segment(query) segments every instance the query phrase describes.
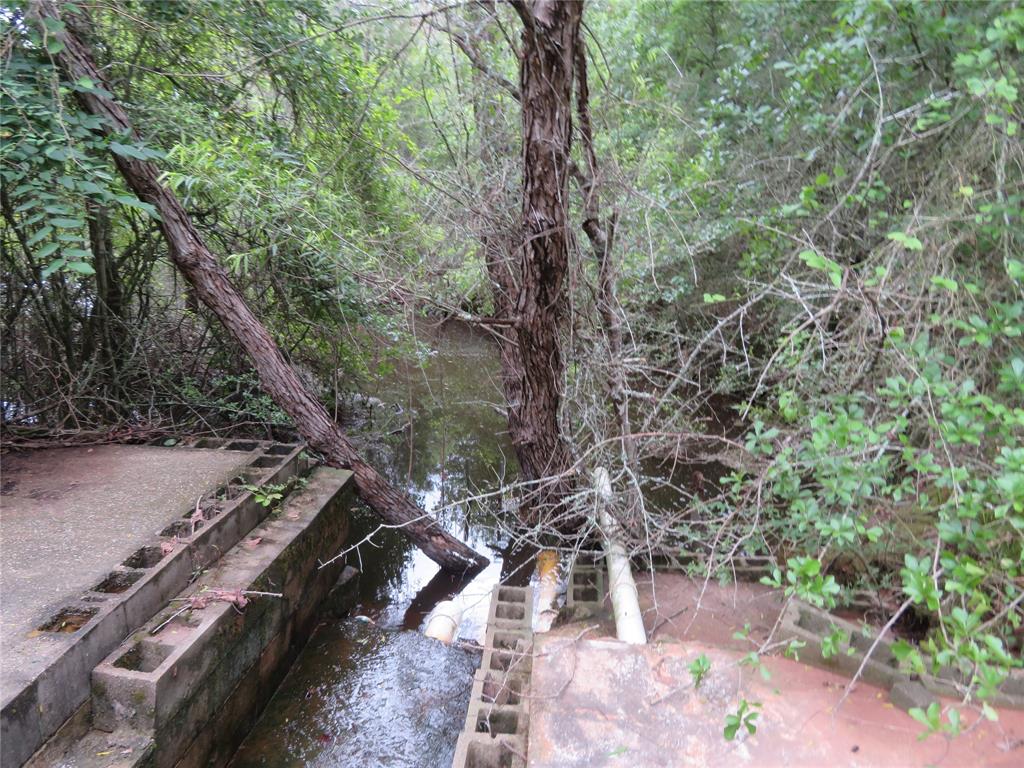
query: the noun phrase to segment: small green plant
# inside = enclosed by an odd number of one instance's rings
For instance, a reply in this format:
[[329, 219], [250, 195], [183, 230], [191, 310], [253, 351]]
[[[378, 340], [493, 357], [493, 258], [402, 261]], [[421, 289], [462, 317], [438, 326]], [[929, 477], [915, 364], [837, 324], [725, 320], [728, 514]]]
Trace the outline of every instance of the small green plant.
[[751, 631], [751, 623], [745, 623], [743, 629], [735, 631], [732, 635], [733, 639], [740, 640], [750, 640], [749, 635]]
[[759, 655], [756, 651], [751, 651], [738, 662], [744, 666], [749, 666], [757, 670], [765, 681], [771, 680], [771, 672], [762, 662]]
[[710, 672], [711, 666], [710, 661], [705, 654], [701, 654], [689, 664], [688, 669], [693, 681], [694, 688], [698, 690], [706, 675]]
[[755, 722], [760, 713], [761, 704], [757, 702], [748, 702], [742, 698], [737, 711], [726, 716], [723, 734], [725, 739], [729, 741], [734, 740], [740, 728], [745, 728], [749, 735], [756, 734], [757, 727]]
[[285, 486], [284, 484], [267, 484], [262, 486], [248, 485], [242, 486], [252, 494], [255, 501], [265, 508], [276, 506], [283, 499]]
[[927, 728], [918, 736], [918, 740], [923, 740], [932, 734], [942, 732], [954, 737], [960, 734], [961, 727], [959, 711], [951, 707], [946, 714], [947, 721], [943, 722], [942, 711], [938, 702], [932, 702], [926, 710], [914, 707], [907, 711], [909, 715]]
[[792, 638], [789, 642], [783, 654], [788, 658], [791, 658], [799, 662], [799, 650], [806, 646], [806, 642], [795, 638]]
[[851, 656], [854, 652], [854, 648], [848, 646], [851, 638], [850, 633], [832, 625], [829, 634], [825, 635], [822, 640], [821, 652], [823, 657], [827, 659], [842, 652], [843, 645], [847, 645], [846, 654]]

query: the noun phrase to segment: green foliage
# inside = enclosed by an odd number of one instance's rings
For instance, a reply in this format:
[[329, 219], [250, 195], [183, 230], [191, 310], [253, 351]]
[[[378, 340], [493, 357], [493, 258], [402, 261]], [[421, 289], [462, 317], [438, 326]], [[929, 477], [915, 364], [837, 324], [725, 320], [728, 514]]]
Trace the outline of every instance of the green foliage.
[[705, 654], [701, 654], [688, 664], [688, 669], [695, 689], [699, 689], [704, 679], [711, 670], [711, 665], [710, 661]]
[[[606, 64], [617, 107], [607, 146], [651, 201], [630, 223], [628, 207], [616, 236], [627, 245], [625, 294], [645, 319], [656, 311], [650, 354], [668, 369], [689, 360], [679, 379], [735, 393], [745, 416], [746, 467], [724, 478], [724, 498], [693, 502], [719, 543], [715, 566], [740, 552], [772, 561], [763, 582], [825, 609], [843, 606], [865, 593], [882, 595], [892, 613], [904, 602], [921, 636], [896, 648], [898, 659], [914, 672], [955, 668], [972, 694], [984, 700], [1020, 662], [1017, 635], [1023, 619], [1020, 581], [1024, 564], [1024, 350], [1024, 261], [1020, 63], [1024, 45], [1024, 9], [1012, 2], [937, 4], [850, 0], [832, 4], [779, 3], [721, 5], [706, 3], [620, 3], [591, 23], [615, 50], [639, 49], [631, 60]], [[707, 317], [725, 297], [747, 311], [710, 329], [680, 307], [701, 307]], [[705, 551], [709, 529], [689, 523], [679, 525], [682, 551]], [[826, 639], [826, 654], [848, 653], [849, 639], [835, 632]], [[664, 406], [646, 422], [668, 430], [675, 404]], [[688, 351], [682, 356], [658, 348], [665, 338]]]
[[5, 216], [8, 227], [16, 220], [25, 258], [42, 279], [60, 270], [83, 275], [95, 275], [86, 219], [88, 206], [127, 206], [156, 219], [154, 208], [126, 191], [111, 171], [107, 152], [146, 159], [161, 156], [126, 136], [121, 143], [105, 135], [103, 120], [73, 107], [74, 93], [106, 92], [86, 78], [74, 83], [62, 80], [47, 54], [53, 54], [52, 45], [41, 49], [41, 35], [29, 34], [23, 47], [16, 48], [0, 73], [0, 168], [5, 190]]
[[754, 735], [757, 730], [756, 721], [760, 714], [761, 703], [751, 703], [742, 698], [735, 713], [731, 713], [726, 716], [723, 733], [725, 740], [733, 741], [741, 728], [745, 729], [749, 735]]
[[284, 497], [284, 492], [286, 488], [286, 484], [266, 484], [259, 486], [246, 484], [243, 487], [252, 494], [256, 503], [265, 508], [276, 507]]
[[[57, 22], [41, 33], [26, 22], [21, 1], [6, 10], [8, 52], [0, 76], [0, 177], [3, 181], [3, 256], [5, 272], [18, 277], [4, 284], [5, 399], [56, 424], [69, 418], [84, 426], [107, 418], [190, 420], [201, 414], [211, 423], [280, 423], [281, 415], [242, 381], [249, 364], [164, 265], [165, 250], [155, 210], [126, 189], [112, 161], [116, 158], [155, 161], [166, 183], [179, 194], [204, 240], [224, 264], [295, 363], [303, 366], [315, 385], [332, 386], [338, 373], [365, 374], [368, 361], [361, 344], [376, 353], [381, 335], [395, 339], [397, 326], [368, 297], [384, 264], [400, 263], [416, 239], [414, 222], [396, 196], [379, 159], [379, 148], [399, 141], [391, 105], [367, 98], [379, 77], [378, 60], [359, 38], [345, 31], [346, 12], [320, 0], [236, 2], [205, 0], [199, 3], [155, 2], [61, 7], [89, 23], [74, 26], [92, 51], [109, 84], [65, 81], [55, 64]], [[142, 138], [108, 133], [102, 120], [85, 113], [76, 96], [96, 92], [122, 101]], [[102, 410], [88, 406], [97, 401], [110, 404]]]
[[845, 651], [847, 655], [853, 655], [854, 649], [848, 646], [851, 640], [850, 633], [832, 625], [829, 633], [822, 638], [821, 648], [822, 656], [826, 659], [830, 658], [843, 652], [844, 645], [846, 647]]
[[917, 707], [911, 708], [908, 712], [914, 719], [926, 727], [925, 731], [918, 735], [919, 740], [923, 740], [933, 733], [945, 733], [951, 736], [959, 736], [961, 729], [960, 712], [952, 707], [947, 708], [945, 714], [947, 719], [943, 720], [943, 712], [939, 702], [932, 702], [926, 710]]

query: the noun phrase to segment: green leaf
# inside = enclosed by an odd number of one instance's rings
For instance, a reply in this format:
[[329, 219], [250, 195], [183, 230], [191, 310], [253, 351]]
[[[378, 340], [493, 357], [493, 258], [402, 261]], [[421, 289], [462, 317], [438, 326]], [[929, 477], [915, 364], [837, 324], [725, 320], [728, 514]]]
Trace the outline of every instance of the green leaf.
[[84, 221], [81, 219], [59, 218], [50, 219], [50, 222], [53, 226], [65, 229], [77, 229], [84, 226]]
[[44, 155], [49, 158], [58, 162], [62, 162], [68, 159], [70, 153], [66, 147], [58, 146], [51, 146], [44, 150]]
[[924, 709], [917, 707], [913, 707], [908, 710], [908, 714], [915, 720], [928, 727], [929, 723], [927, 715]]
[[943, 288], [949, 292], [956, 293], [959, 288], [959, 284], [954, 280], [940, 276], [932, 276], [931, 281], [932, 285]]
[[142, 201], [136, 197], [129, 195], [118, 195], [114, 198], [122, 204], [131, 207], [144, 211], [152, 218], [159, 221], [160, 217], [153, 205]]
[[61, 258], [54, 261], [42, 270], [41, 276], [44, 280], [49, 277], [60, 269], [66, 264], [66, 259]]
[[58, 243], [51, 242], [43, 246], [36, 252], [36, 256], [40, 258], [45, 258], [53, 254], [59, 247]]
[[92, 275], [96, 272], [90, 263], [81, 261], [75, 262], [68, 262], [66, 266], [69, 269], [84, 275]]
[[726, 297], [721, 294], [715, 294], [703, 293], [703, 299], [704, 303], [709, 304], [713, 304], [722, 302], [726, 301]]
[[64, 23], [60, 19], [50, 16], [42, 18], [42, 22], [45, 29], [49, 34], [55, 34], [63, 32], [66, 28]]
[[841, 287], [842, 283], [843, 272], [842, 268], [839, 264], [827, 257], [811, 250], [804, 250], [797, 256], [811, 268], [821, 270], [827, 272], [833, 285], [837, 288]]
[[111, 151], [124, 157], [135, 159], [144, 160], [159, 159], [165, 156], [163, 153], [150, 149], [140, 145], [128, 145], [117, 142], [111, 142], [110, 147]]
[[923, 251], [923, 246], [920, 240], [915, 237], [898, 231], [888, 233], [887, 238], [900, 244], [908, 250], [915, 251]]
[[64, 43], [60, 40], [54, 37], [49, 37], [46, 42], [46, 50], [48, 54], [53, 55], [59, 54], [65, 47]]
[[25, 242], [30, 247], [35, 245], [50, 235], [53, 231], [53, 226], [44, 226], [39, 230], [30, 238]]

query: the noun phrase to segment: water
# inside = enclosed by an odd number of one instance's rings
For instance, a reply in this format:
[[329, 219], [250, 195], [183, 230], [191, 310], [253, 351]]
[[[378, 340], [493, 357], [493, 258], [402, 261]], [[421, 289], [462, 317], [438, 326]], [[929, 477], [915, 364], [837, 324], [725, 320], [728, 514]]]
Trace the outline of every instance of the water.
[[[490, 591], [499, 578], [507, 577], [513, 557], [504, 558], [502, 537], [492, 524], [501, 499], [498, 490], [514, 465], [503, 414], [492, 404], [501, 402], [496, 351], [486, 339], [456, 324], [425, 334], [435, 352], [420, 362], [402, 362], [368, 394], [383, 401], [367, 408], [365, 399], [347, 424], [371, 462], [439, 517], [450, 531], [492, 559], [491, 565], [466, 585], [455, 583], [395, 531], [382, 531], [348, 561], [360, 569], [359, 602], [351, 618], [327, 620], [319, 627], [232, 763], [233, 768], [312, 766], [326, 768], [387, 766], [425, 768], [449, 766], [468, 703], [472, 676], [479, 663], [479, 652], [464, 647], [446, 646], [423, 637], [418, 630], [434, 604], [455, 594], [466, 610], [458, 636], [468, 644], [483, 640]], [[365, 510], [356, 509], [353, 542], [376, 528], [376, 519]]]

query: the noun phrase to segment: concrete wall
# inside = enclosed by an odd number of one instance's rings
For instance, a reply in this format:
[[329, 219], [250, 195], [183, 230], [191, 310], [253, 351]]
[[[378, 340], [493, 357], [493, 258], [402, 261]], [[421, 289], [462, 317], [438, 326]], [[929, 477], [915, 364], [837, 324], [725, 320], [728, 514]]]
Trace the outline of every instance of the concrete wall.
[[144, 745], [117, 763], [121, 767], [224, 766], [255, 722], [316, 625], [321, 610], [354, 601], [355, 571], [339, 562], [322, 569], [318, 564], [340, 551], [348, 535], [352, 485], [350, 472], [322, 467], [313, 471], [305, 488], [289, 497], [281, 509], [252, 531], [247, 539], [227, 553], [180, 596], [200, 599], [214, 588], [279, 593], [281, 597], [252, 596], [241, 611], [230, 602], [215, 600], [165, 623], [184, 601], [173, 602], [98, 665], [92, 675], [92, 731], [60, 754], [39, 753], [30, 768], [67, 760], [84, 767], [104, 738]]

